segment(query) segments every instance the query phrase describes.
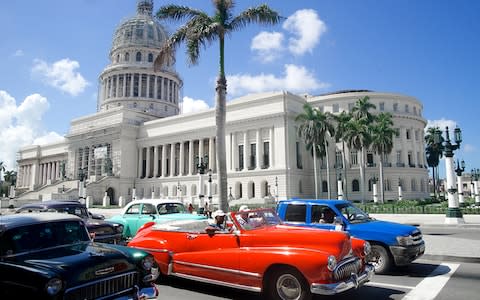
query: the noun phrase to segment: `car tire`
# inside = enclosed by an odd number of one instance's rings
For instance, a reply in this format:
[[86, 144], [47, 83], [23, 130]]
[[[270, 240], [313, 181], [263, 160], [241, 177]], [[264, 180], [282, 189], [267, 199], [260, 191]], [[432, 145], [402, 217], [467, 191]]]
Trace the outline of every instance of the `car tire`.
[[383, 246], [379, 245], [372, 245], [371, 250], [370, 258], [369, 261], [373, 264], [375, 271], [375, 273], [379, 274], [383, 274], [389, 271], [391, 267], [392, 263], [392, 261], [391, 257], [388, 252]]
[[310, 300], [312, 297], [309, 287], [305, 279], [302, 274], [293, 268], [286, 267], [282, 267], [273, 271], [268, 278], [265, 279], [267, 283], [266, 298], [272, 300]]

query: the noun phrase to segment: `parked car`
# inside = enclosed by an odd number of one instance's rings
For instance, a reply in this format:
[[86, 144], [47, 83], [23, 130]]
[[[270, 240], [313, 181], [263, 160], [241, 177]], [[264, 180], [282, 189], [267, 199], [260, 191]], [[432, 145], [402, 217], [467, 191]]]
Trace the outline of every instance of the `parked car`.
[[152, 221], [159, 223], [175, 220], [191, 220], [206, 219], [206, 215], [190, 214], [182, 202], [176, 200], [160, 199], [142, 199], [140, 200], [136, 200], [129, 203], [125, 206], [120, 215], [116, 215], [106, 220], [123, 224], [123, 237], [127, 239], [132, 238], [143, 224]]
[[[331, 295], [361, 286], [372, 278], [373, 267], [365, 262], [370, 249], [368, 242], [353, 238], [341, 231], [323, 231], [283, 225], [273, 209], [260, 209], [227, 214], [231, 230], [227, 232], [213, 232], [207, 220], [186, 220], [157, 224], [153, 222], [146, 223], [129, 243], [129, 247], [151, 251], [160, 267], [161, 274], [185, 278], [196, 281], [226, 286], [256, 292], [262, 292], [271, 299], [280, 299], [284, 300], [295, 299], [303, 300], [311, 298], [312, 294]], [[248, 226], [238, 220], [242, 217], [249, 217]]]
[[82, 219], [72, 214], [47, 213], [13, 214], [0, 217], [0, 299], [7, 299], [128, 299], [137, 299], [141, 296], [151, 299], [156, 298], [158, 294], [154, 282], [158, 276], [158, 266], [152, 256], [146, 252], [124, 246], [93, 242]]
[[[402, 266], [410, 263], [424, 254], [425, 248], [425, 243], [420, 230], [414, 226], [384, 221], [376, 220], [370, 217], [364, 212], [349, 201], [345, 200], [313, 200], [293, 199], [289, 200], [280, 201], [277, 207], [277, 212], [280, 218], [288, 224], [293, 225], [325, 229], [335, 229], [335, 226], [340, 226], [354, 237], [360, 238], [370, 242], [372, 248], [371, 261], [375, 268], [375, 273], [385, 273], [390, 270], [393, 266]], [[333, 214], [329, 219], [329, 214]]]
[[89, 212], [85, 205], [77, 201], [57, 201], [53, 200], [51, 201], [47, 201], [36, 203], [26, 204], [20, 207], [16, 211], [16, 213], [37, 212], [53, 212], [66, 213], [78, 216], [83, 219], [94, 241], [98, 242], [113, 243], [121, 243], [123, 239], [122, 235], [123, 229], [123, 225], [117, 222], [105, 221], [103, 215], [93, 214]]

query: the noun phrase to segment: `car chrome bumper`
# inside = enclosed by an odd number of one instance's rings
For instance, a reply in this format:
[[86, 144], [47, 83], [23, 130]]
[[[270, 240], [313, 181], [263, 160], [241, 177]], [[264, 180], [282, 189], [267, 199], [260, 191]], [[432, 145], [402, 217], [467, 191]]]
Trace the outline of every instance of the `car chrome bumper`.
[[367, 264], [364, 271], [360, 275], [352, 274], [350, 278], [344, 281], [329, 284], [325, 284], [315, 283], [311, 284], [311, 293], [315, 294], [326, 295], [332, 295], [340, 293], [348, 290], [353, 288], [357, 288], [363, 285], [371, 279], [374, 273], [374, 268], [372, 264]]
[[151, 285], [153, 286], [143, 288], [138, 291], [133, 295], [131, 295], [115, 298], [115, 300], [134, 300], [153, 299], [157, 299], [158, 295], [158, 290], [154, 284]]
[[403, 266], [408, 264], [415, 260], [424, 254], [425, 250], [425, 242], [423, 241], [420, 243], [415, 245], [409, 246], [390, 246], [390, 250], [395, 261], [395, 265], [399, 266]]

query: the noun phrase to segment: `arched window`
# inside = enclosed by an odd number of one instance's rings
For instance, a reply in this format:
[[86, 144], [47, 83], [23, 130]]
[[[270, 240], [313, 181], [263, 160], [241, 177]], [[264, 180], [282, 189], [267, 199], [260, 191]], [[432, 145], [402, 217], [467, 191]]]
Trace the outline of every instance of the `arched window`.
[[260, 186], [260, 193], [261, 197], [267, 197], [269, 193], [269, 186], [267, 181], [262, 181], [261, 185]]
[[368, 191], [372, 191], [373, 182], [372, 179], [369, 179], [368, 184]]
[[153, 55], [154, 54], [150, 53], [148, 55], [148, 62], [153, 62]]
[[137, 52], [136, 55], [136, 61], [139, 62], [143, 59], [142, 58], [141, 52]]
[[125, 61], [127, 61], [128, 63], [129, 59], [129, 53], [127, 53], [129, 52], [125, 53]]
[[242, 184], [240, 182], [236, 182], [235, 185], [235, 190], [234, 195], [235, 199], [239, 199], [243, 197]]
[[352, 191], [354, 192], [358, 192], [360, 190], [359, 187], [359, 181], [356, 179], [355, 178], [352, 182]]
[[253, 182], [249, 182], [248, 185], [248, 199], [255, 198], [255, 183]]
[[118, 54], [117, 53], [116, 60], [115, 62], [118, 63], [120, 59], [120, 55]]
[[322, 181], [322, 192], [328, 192], [328, 185], [327, 181], [323, 180], [325, 181]]

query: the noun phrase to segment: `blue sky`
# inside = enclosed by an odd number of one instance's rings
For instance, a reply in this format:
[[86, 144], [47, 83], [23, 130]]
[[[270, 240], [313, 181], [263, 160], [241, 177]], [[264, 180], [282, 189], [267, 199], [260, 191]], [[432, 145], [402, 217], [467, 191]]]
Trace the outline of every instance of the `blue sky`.
[[[363, 89], [404, 94], [415, 97], [424, 104], [424, 116], [431, 124], [460, 126], [464, 136], [461, 149], [456, 152], [457, 157], [465, 160], [468, 169], [480, 167], [480, 142], [477, 138], [478, 126], [475, 122], [479, 115], [480, 59], [480, 1], [466, 0], [403, 0], [372, 0], [270, 1], [266, 3], [286, 18], [282, 23], [272, 27], [252, 25], [228, 38], [226, 42], [226, 70], [228, 78], [228, 95], [230, 99], [250, 93], [285, 89], [295, 93], [317, 94], [345, 89]], [[115, 28], [126, 18], [135, 15], [136, 0], [29, 0], [1, 2], [0, 27], [4, 28], [0, 48], [0, 161], [4, 161], [8, 169], [14, 169], [16, 151], [22, 146], [55, 141], [68, 132], [71, 119], [95, 113], [98, 87], [98, 75], [109, 64], [108, 56]], [[215, 44], [203, 51], [198, 66], [187, 66], [182, 47], [178, 53], [176, 68], [183, 78], [184, 112], [214, 106], [214, 83], [218, 68], [218, 45]], [[154, 10], [167, 3], [186, 5], [212, 13], [211, 1], [203, 0], [162, 1], [156, 0]], [[236, 13], [250, 6], [261, 4], [266, 1], [237, 0]], [[165, 23], [168, 30], [173, 31], [177, 24]]]

